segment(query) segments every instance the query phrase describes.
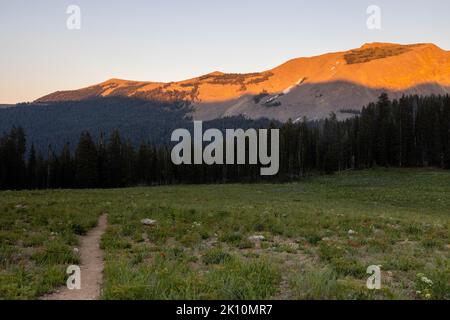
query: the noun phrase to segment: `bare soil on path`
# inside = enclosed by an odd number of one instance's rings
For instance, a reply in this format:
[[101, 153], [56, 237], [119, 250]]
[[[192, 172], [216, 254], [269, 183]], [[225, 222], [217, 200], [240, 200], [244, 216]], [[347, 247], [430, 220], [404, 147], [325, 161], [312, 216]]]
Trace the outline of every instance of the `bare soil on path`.
[[94, 300], [99, 299], [101, 292], [101, 288], [103, 276], [104, 261], [103, 257], [103, 253], [100, 247], [100, 240], [107, 227], [107, 215], [103, 214], [99, 219], [96, 227], [88, 232], [86, 235], [80, 238], [80, 246], [79, 251], [81, 263], [80, 267], [81, 273], [81, 290], [70, 290], [65, 286], [54, 293], [45, 296], [41, 299], [48, 300]]

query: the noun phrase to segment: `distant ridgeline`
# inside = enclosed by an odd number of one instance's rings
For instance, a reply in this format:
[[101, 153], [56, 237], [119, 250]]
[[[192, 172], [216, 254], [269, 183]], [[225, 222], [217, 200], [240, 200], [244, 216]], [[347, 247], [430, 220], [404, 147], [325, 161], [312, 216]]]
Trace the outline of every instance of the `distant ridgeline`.
[[[432, 96], [428, 97], [410, 96], [392, 101], [383, 93], [378, 101], [363, 108], [361, 113], [340, 122], [333, 113], [327, 120], [278, 123], [265, 119], [254, 121], [242, 117], [219, 119], [204, 123], [205, 128], [280, 128], [280, 169], [278, 175], [270, 178], [259, 176], [259, 165], [188, 165], [176, 166], [171, 162], [170, 133], [177, 128], [192, 128], [191, 120], [185, 116], [189, 113], [189, 106], [182, 104], [159, 104], [135, 99], [113, 98], [103, 98], [78, 102], [53, 103], [44, 105], [26, 105], [0, 110], [0, 127], [2, 131], [11, 130], [0, 137], [0, 189], [40, 188], [95, 188], [184, 183], [209, 183], [270, 181], [285, 181], [299, 178], [312, 173], [331, 173], [342, 170], [367, 168], [375, 166], [410, 167], [422, 167], [429, 166], [450, 169], [450, 96]], [[26, 139], [33, 141], [39, 148], [28, 148]]]

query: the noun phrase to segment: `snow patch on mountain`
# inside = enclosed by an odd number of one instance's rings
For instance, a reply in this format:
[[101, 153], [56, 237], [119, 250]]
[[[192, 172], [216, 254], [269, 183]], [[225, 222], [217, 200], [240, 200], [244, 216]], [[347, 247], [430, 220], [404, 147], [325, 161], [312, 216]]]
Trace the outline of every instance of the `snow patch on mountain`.
[[302, 84], [303, 84], [303, 83], [306, 79], [307, 78], [303, 77], [301, 78], [293, 85], [284, 90], [283, 93], [284, 95], [289, 94], [292, 90], [293, 89], [298, 86]]

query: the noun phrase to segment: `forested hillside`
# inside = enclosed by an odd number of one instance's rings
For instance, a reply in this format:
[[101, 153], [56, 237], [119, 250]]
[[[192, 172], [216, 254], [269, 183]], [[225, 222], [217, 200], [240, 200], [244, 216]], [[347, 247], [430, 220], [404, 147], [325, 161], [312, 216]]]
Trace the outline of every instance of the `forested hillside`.
[[[411, 96], [392, 101], [384, 93], [377, 102], [364, 107], [360, 115], [340, 122], [333, 113], [327, 120], [312, 122], [304, 121], [296, 123], [288, 122], [284, 124], [263, 122], [253, 123], [256, 127], [280, 128], [280, 170], [278, 176], [264, 180], [285, 180], [296, 179], [311, 173], [331, 173], [342, 170], [367, 168], [375, 166], [408, 167], [435, 167], [450, 169], [450, 96], [417, 97]], [[113, 130], [109, 138], [102, 134], [96, 137], [84, 130], [73, 153], [68, 143], [58, 152], [50, 147], [44, 154], [33, 146], [26, 152], [26, 134], [22, 128], [13, 128], [10, 133], [3, 136], [0, 141], [0, 187], [4, 189], [36, 188], [109, 187], [118, 187], [148, 184], [249, 182], [261, 180], [258, 165], [188, 165], [176, 166], [172, 164], [170, 155], [171, 149], [169, 143], [159, 145], [150, 142], [146, 135], [137, 148], [130, 139], [122, 137], [119, 129]], [[206, 123], [205, 127], [225, 128], [232, 124], [236, 127], [247, 127], [253, 122], [241, 118]], [[55, 132], [55, 136], [64, 144], [64, 136]], [[174, 120], [173, 126], [181, 123]], [[173, 116], [182, 109], [176, 109]], [[188, 120], [182, 120], [183, 126]], [[159, 123], [150, 122], [152, 126]]]
[[[100, 97], [81, 101], [65, 101], [45, 103], [18, 104], [17, 106], [0, 110], [0, 134], [7, 133], [14, 127], [23, 129], [26, 135], [28, 151], [33, 143], [35, 149], [46, 155], [50, 146], [53, 152], [60, 152], [67, 143], [73, 152], [83, 131], [88, 131], [95, 141], [102, 135], [107, 136], [114, 130], [119, 130], [123, 139], [129, 140], [136, 147], [143, 141], [157, 145], [166, 144], [170, 139], [171, 132], [178, 128], [189, 128], [191, 121], [189, 114], [191, 110], [189, 104], [183, 101], [164, 103], [133, 98], [111, 97], [104, 98]], [[241, 116], [222, 118], [205, 123], [205, 127], [211, 126], [217, 128], [243, 128], [268, 126], [269, 120], [248, 120]]]

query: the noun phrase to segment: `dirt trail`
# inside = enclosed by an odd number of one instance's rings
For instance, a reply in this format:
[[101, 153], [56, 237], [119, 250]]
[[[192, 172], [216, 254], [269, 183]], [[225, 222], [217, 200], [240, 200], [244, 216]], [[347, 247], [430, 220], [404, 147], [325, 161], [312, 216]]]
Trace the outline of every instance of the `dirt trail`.
[[97, 226], [86, 234], [87, 235], [80, 238], [80, 245], [79, 252], [81, 260], [81, 290], [70, 290], [65, 286], [56, 292], [43, 297], [44, 300], [97, 300], [100, 296], [100, 290], [102, 282], [104, 262], [103, 259], [103, 253], [100, 247], [100, 240], [107, 227], [107, 217], [105, 213], [99, 218]]

